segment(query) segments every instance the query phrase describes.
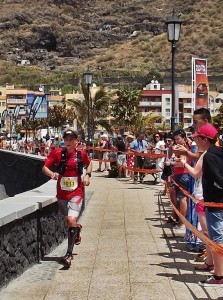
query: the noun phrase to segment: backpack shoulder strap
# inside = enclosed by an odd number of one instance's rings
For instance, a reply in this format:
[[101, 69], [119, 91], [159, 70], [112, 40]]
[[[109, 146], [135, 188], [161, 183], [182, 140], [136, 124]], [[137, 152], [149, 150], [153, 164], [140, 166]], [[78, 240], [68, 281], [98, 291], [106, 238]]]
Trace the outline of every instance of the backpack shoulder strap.
[[67, 157], [67, 152], [66, 148], [63, 148], [61, 152], [61, 156], [60, 163], [63, 162], [65, 162]]
[[60, 161], [57, 167], [57, 172], [62, 175], [64, 173], [66, 165], [67, 156], [67, 152], [66, 148], [62, 148]]

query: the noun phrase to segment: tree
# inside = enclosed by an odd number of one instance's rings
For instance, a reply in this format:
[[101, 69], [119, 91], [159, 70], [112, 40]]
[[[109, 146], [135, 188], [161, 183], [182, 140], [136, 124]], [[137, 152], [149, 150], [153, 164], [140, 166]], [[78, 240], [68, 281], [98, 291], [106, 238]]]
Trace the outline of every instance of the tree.
[[[94, 136], [94, 133], [97, 127], [100, 126], [104, 128], [109, 132], [111, 132], [111, 126], [108, 119], [109, 113], [109, 104], [112, 96], [107, 93], [104, 86], [101, 86], [92, 97], [90, 93], [90, 120], [91, 136]], [[84, 96], [84, 100], [74, 99], [70, 100], [69, 102], [74, 109], [76, 113], [77, 123], [79, 130], [83, 132], [86, 131], [87, 126], [88, 112], [88, 91], [87, 86], [83, 81], [81, 84], [81, 89]]]
[[142, 116], [141, 112], [140, 114], [136, 116], [135, 125], [131, 128], [133, 128], [132, 132], [142, 132], [148, 135], [150, 135], [155, 132], [158, 128], [156, 124], [156, 120], [157, 121], [163, 118], [163, 117], [158, 114], [152, 113], [153, 112], [149, 112], [144, 116]]
[[170, 126], [171, 125], [167, 124], [164, 120], [161, 125], [157, 127], [157, 129], [163, 132], [171, 131], [170, 130]]
[[69, 124], [73, 124], [74, 120], [76, 117], [75, 111], [71, 108], [70, 109], [66, 109], [65, 104], [61, 105], [54, 105], [54, 106], [49, 108], [49, 112], [47, 120], [48, 120], [48, 126], [50, 126], [59, 129], [57, 128], [61, 128], [68, 123]]
[[138, 104], [139, 98], [141, 92], [140, 90], [136, 90], [130, 87], [123, 87], [118, 90], [116, 94], [117, 94], [117, 99], [116, 99], [112, 109], [112, 114], [114, 118], [113, 123], [119, 126], [122, 130], [126, 131], [135, 126], [138, 119], [139, 112], [136, 110]]
[[64, 102], [62, 106], [59, 105], [50, 107], [49, 108], [48, 113], [48, 117], [43, 119], [29, 119], [26, 124], [22, 125], [16, 125], [15, 129], [16, 131], [17, 132], [21, 132], [23, 130], [33, 131], [34, 133], [34, 138], [35, 136], [35, 132], [40, 129], [51, 127], [58, 130], [58, 129], [62, 129], [67, 123], [69, 124], [73, 124], [73, 122], [76, 117], [75, 111], [71, 108], [70, 109], [66, 109]]
[[214, 125], [219, 132], [220, 133], [222, 134], [223, 132], [223, 104], [222, 104], [219, 109], [219, 111], [220, 113], [212, 118], [213, 127]]

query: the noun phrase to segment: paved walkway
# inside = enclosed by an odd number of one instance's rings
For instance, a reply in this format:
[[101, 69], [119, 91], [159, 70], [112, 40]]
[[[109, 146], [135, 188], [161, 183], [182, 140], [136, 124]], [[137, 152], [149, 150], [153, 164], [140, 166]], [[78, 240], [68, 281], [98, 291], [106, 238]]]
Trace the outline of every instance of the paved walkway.
[[[134, 184], [124, 179], [118, 181], [112, 178], [106, 178], [104, 174], [93, 172], [92, 182], [87, 193], [94, 191], [81, 219], [83, 227], [82, 234], [82, 243], [74, 249], [75, 256], [71, 268], [66, 271], [57, 261], [58, 257], [64, 254], [66, 250], [66, 241], [46, 257], [41, 263], [34, 266], [0, 292], [0, 300], [72, 300], [115, 300], [147, 300], [151, 299], [158, 300], [223, 299], [223, 288], [202, 288], [196, 283], [204, 278], [208, 273], [198, 273], [193, 270], [195, 254], [189, 252], [187, 247], [180, 237], [174, 237], [169, 225], [163, 223], [162, 220], [170, 209], [168, 198], [158, 201], [157, 193], [162, 187], [155, 186], [150, 182], [143, 184]], [[152, 180], [148, 174], [145, 180]]]

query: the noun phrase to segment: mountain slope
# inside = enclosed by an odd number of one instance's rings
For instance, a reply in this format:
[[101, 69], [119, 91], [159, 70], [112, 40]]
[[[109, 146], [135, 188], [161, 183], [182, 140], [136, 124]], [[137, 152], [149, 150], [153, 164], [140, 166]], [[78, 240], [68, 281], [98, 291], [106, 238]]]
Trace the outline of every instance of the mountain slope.
[[[42, 1], [30, 0], [16, 1], [7, 0], [1, 1], [0, 18], [0, 64], [0, 83], [13, 80], [24, 82], [30, 79], [25, 73], [28, 69], [34, 82], [44, 78], [49, 81], [61, 81], [65, 72], [67, 77], [80, 77], [84, 70], [89, 66], [97, 76], [115, 76], [118, 72], [122, 74], [144, 76], [148, 73], [161, 77], [169, 76], [171, 68], [171, 46], [166, 37], [165, 21], [172, 15], [173, 7], [183, 23], [180, 40], [177, 44], [176, 61], [176, 69], [178, 76], [190, 77], [191, 63], [191, 58], [196, 56], [208, 59], [208, 67], [210, 75], [222, 75], [223, 63], [222, 47], [223, 43], [222, 23], [223, 19], [223, 2], [219, 0], [135, 0], [124, 1], [120, 0], [107, 1], [97, 0], [86, 1], [62, 0], [54, 0]], [[27, 60], [31, 61], [31, 66], [17, 67], [21, 60]]]

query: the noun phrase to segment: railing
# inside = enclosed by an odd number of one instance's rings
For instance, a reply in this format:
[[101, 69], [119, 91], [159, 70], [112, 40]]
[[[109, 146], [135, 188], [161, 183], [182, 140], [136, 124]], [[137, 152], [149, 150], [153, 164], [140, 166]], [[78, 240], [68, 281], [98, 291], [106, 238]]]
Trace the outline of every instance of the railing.
[[139, 102], [139, 107], [144, 106], [161, 106], [162, 104], [162, 102], [152, 102], [143, 101]]

